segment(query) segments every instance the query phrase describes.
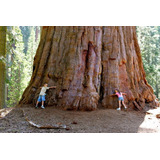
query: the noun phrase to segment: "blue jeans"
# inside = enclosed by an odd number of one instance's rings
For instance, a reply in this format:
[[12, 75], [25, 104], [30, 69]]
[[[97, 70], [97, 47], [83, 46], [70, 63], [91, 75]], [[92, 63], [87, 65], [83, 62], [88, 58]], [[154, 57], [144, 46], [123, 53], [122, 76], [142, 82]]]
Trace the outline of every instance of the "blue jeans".
[[124, 98], [123, 97], [119, 97], [118, 100], [124, 101]]
[[45, 95], [39, 95], [38, 100], [38, 102], [45, 101]]

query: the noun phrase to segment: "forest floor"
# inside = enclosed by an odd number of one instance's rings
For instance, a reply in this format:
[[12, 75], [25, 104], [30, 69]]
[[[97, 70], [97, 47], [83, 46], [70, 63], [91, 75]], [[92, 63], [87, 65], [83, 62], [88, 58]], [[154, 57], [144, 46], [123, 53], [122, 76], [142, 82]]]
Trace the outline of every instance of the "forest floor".
[[[0, 133], [160, 133], [160, 118], [156, 117], [157, 114], [160, 114], [160, 106], [156, 109], [151, 109], [144, 113], [137, 111], [119, 111], [112, 109], [99, 109], [95, 111], [88, 112], [76, 111], [66, 111], [52, 107], [47, 107], [44, 109], [39, 109], [41, 108], [36, 109], [28, 106], [25, 106], [21, 108], [8, 108], [0, 110]], [[33, 123], [38, 125], [45, 126], [50, 126], [54, 124], [63, 124], [67, 126], [67, 129], [40, 129], [33, 126], [27, 121], [27, 119]]]

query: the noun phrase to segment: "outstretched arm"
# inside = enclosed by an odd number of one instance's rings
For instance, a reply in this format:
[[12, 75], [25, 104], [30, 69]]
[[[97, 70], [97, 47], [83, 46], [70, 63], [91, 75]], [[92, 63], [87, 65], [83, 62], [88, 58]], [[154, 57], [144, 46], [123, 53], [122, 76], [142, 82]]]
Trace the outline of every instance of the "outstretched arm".
[[126, 93], [122, 92], [120, 92], [124, 95], [128, 95]]
[[56, 86], [50, 86], [52, 87], [48, 87], [51, 88], [56, 88]]
[[111, 94], [113, 95], [109, 95], [112, 96], [118, 96], [115, 94]]

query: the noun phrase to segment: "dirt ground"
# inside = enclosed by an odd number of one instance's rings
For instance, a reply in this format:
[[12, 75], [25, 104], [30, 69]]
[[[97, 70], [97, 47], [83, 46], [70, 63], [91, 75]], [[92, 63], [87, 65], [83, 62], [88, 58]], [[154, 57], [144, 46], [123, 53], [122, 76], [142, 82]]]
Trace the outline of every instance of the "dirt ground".
[[[150, 110], [145, 113], [143, 113], [136, 111], [119, 111], [112, 109], [99, 109], [95, 111], [88, 112], [76, 111], [66, 111], [52, 107], [46, 107], [46, 109], [39, 109], [41, 108], [36, 109], [28, 106], [24, 106], [23, 108], [9, 108], [0, 110], [0, 133], [160, 133], [160, 119], [155, 116], [160, 113], [160, 108]], [[68, 130], [64, 129], [40, 129], [33, 126], [27, 121], [25, 117], [26, 117], [35, 124], [43, 126], [49, 126], [55, 124], [63, 124], [67, 126]]]

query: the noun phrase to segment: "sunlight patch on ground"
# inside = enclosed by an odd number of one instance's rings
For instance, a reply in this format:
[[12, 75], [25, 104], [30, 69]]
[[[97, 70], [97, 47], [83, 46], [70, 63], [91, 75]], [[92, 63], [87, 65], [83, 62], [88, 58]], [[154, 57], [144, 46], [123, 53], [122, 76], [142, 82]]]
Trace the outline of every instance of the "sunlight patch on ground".
[[4, 118], [6, 115], [10, 113], [10, 110], [11, 112], [13, 108], [3, 108], [5, 109], [0, 109], [0, 118]]
[[158, 109], [151, 109], [147, 111], [145, 116], [144, 119], [144, 120], [139, 127], [138, 132], [141, 132], [141, 130], [145, 130], [145, 132], [159, 132], [160, 134], [160, 119], [155, 117], [157, 116], [155, 115], [160, 114], [160, 108], [156, 108]]

